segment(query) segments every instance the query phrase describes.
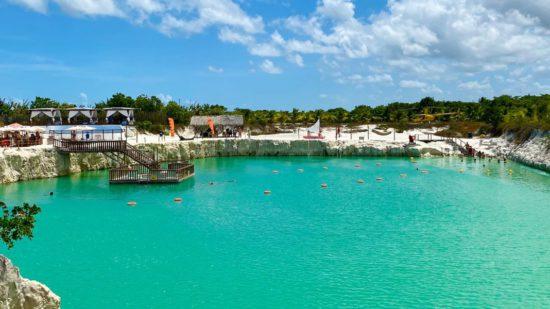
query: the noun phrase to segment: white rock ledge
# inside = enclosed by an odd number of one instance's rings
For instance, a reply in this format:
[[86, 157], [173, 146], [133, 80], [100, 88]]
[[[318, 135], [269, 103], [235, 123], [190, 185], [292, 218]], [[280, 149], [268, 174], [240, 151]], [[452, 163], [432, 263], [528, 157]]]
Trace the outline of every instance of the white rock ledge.
[[[358, 143], [353, 143], [338, 141], [277, 140], [241, 139], [205, 139], [192, 141], [178, 141], [159, 143], [136, 144], [137, 148], [158, 154], [160, 160], [181, 159], [186, 160], [190, 159], [212, 157], [247, 156], [337, 156], [406, 157], [458, 155], [459, 151], [444, 142], [420, 143], [413, 147], [403, 147], [404, 142], [370, 141]], [[0, 183], [7, 183], [40, 178], [48, 178], [78, 173], [84, 171], [105, 169], [112, 166], [113, 162], [103, 154], [76, 154], [64, 155], [59, 153], [50, 146], [42, 146], [16, 149], [0, 149]], [[541, 168], [548, 167], [549, 156], [547, 151], [540, 161], [547, 162], [542, 164], [529, 164]], [[541, 156], [537, 149], [535, 156]]]
[[55, 294], [46, 286], [36, 281], [26, 279], [21, 277], [18, 268], [13, 265], [9, 259], [4, 256], [0, 255], [0, 308], [13, 309], [51, 309], [60, 308], [60, 297]]

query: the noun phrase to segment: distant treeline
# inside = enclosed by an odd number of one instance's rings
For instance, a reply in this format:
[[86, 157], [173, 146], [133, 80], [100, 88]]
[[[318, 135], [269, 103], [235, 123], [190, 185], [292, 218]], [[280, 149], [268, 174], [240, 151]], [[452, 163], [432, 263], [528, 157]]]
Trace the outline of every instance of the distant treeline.
[[[200, 104], [181, 105], [174, 101], [164, 104], [158, 97], [142, 95], [135, 98], [117, 92], [108, 100], [95, 104], [95, 108], [114, 107], [130, 107], [138, 109], [135, 114], [137, 127], [144, 130], [159, 131], [165, 127], [168, 117], [173, 117], [177, 125], [188, 125], [192, 115], [240, 114], [244, 116], [246, 126], [267, 131], [272, 130], [276, 127], [289, 127], [312, 124], [319, 118], [324, 126], [333, 125], [355, 126], [370, 123], [384, 123], [403, 128], [428, 122], [431, 124], [478, 123], [477, 129], [481, 128], [489, 133], [499, 133], [506, 130], [521, 131], [530, 131], [534, 129], [550, 130], [550, 94], [534, 96], [530, 95], [515, 97], [504, 95], [492, 99], [482, 98], [477, 102], [445, 101], [438, 101], [428, 97], [414, 103], [401, 103], [397, 102], [373, 107], [366, 105], [359, 105], [351, 110], [339, 108], [304, 111], [296, 108], [290, 111], [278, 110], [255, 110], [238, 108], [230, 111], [222, 105]], [[74, 107], [76, 104], [58, 102], [48, 98], [36, 97], [33, 101], [21, 103], [0, 99], [0, 121], [7, 123], [15, 122], [29, 123], [29, 109], [51, 107], [64, 109]], [[104, 119], [104, 115], [99, 111], [100, 122]]]

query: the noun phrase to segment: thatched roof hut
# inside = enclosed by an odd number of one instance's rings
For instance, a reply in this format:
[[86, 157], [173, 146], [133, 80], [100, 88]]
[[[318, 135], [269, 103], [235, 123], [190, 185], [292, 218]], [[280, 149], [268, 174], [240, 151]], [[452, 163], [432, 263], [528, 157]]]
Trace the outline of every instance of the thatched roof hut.
[[203, 126], [208, 126], [208, 119], [212, 120], [215, 126], [223, 126], [242, 127], [244, 124], [244, 119], [242, 115], [221, 115], [217, 116], [192, 116], [190, 122], [190, 126], [196, 126], [194, 127]]

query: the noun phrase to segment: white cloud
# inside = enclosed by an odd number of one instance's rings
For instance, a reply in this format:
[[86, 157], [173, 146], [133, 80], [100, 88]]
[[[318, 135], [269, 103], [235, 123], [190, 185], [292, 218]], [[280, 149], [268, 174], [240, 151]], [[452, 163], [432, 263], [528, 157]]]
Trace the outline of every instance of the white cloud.
[[491, 89], [491, 86], [489, 82], [488, 84], [488, 81], [479, 82], [477, 81], [470, 81], [466, 82], [463, 82], [458, 85], [459, 88], [469, 90], [474, 90], [478, 91], [483, 90], [487, 90]]
[[[319, 0], [317, 10], [310, 16], [292, 16], [284, 20], [284, 26], [301, 38], [296, 38], [291, 34], [286, 38], [282, 37], [278, 31], [271, 39], [278, 44], [284, 44], [289, 52], [333, 55], [338, 59], [364, 58], [373, 55], [386, 62], [404, 61], [410, 64], [407, 69], [414, 73], [421, 71], [444, 71], [452, 67], [469, 72], [493, 71], [506, 69], [509, 65], [520, 63], [527, 65], [537, 60], [546, 61], [550, 55], [550, 28], [545, 27], [549, 19], [544, 17], [550, 13], [550, 0], [538, 1], [538, 5], [524, 4], [532, 1], [504, 0], [498, 5], [499, 0], [463, 0], [459, 1], [449, 0], [398, 0], [389, 1], [387, 10], [372, 16], [366, 22], [355, 17], [355, 6], [350, 0]], [[541, 10], [548, 13], [534, 13]]]
[[161, 93], [156, 96], [165, 104], [173, 100], [173, 97], [170, 95]]
[[289, 61], [295, 64], [300, 67], [304, 67], [304, 64], [302, 56], [298, 54], [294, 54], [296, 55], [289, 55], [287, 58]]
[[434, 93], [440, 94], [444, 92], [438, 87], [434, 85], [430, 85], [424, 82], [419, 81], [415, 80], [402, 80], [398, 85], [402, 88], [407, 88], [420, 89], [423, 93], [432, 94], [436, 94]]
[[259, 43], [255, 44], [250, 44], [249, 49], [250, 54], [257, 56], [264, 57], [278, 57], [282, 54], [281, 53], [278, 48], [268, 43]]
[[21, 5], [43, 14], [47, 13], [49, 3], [52, 2], [58, 5], [62, 10], [71, 15], [106, 16], [111, 16], [122, 17], [126, 14], [118, 7], [116, 0], [10, 0], [10, 2]]
[[423, 88], [427, 86], [427, 84], [426, 83], [414, 80], [403, 80], [398, 84], [403, 88]]
[[538, 82], [536, 82], [534, 83], [536, 87], [542, 90], [542, 92], [547, 93], [549, 93], [550, 91], [550, 84], [548, 85], [544, 85]]
[[10, 2], [21, 5], [35, 11], [43, 14], [47, 12], [48, 8], [48, 0], [9, 0], [9, 3]]
[[77, 0], [79, 1], [71, 0], [52, 0], [55, 2], [65, 11], [70, 14], [77, 15], [102, 16], [100, 15], [109, 16], [117, 16], [122, 17], [125, 15], [119, 8], [115, 0]]
[[221, 29], [218, 34], [218, 37], [221, 41], [225, 42], [234, 43], [239, 43], [244, 45], [248, 45], [253, 44], [255, 40], [253, 36], [232, 30], [226, 27]]
[[389, 54], [398, 57], [420, 57], [428, 55], [445, 58], [471, 70], [489, 70], [493, 68], [502, 68], [512, 63], [528, 63], [536, 59], [541, 59], [549, 55], [550, 41], [547, 30], [542, 27], [539, 21], [518, 11], [498, 11], [484, 5], [484, 1], [464, 0], [460, 1], [405, 0], [401, 1], [389, 1], [389, 12], [380, 14], [373, 19], [372, 27], [376, 40], [373, 48], [379, 53]]
[[86, 93], [82, 92], [79, 95], [81, 99], [82, 104], [87, 105], [88, 103], [88, 97]]
[[[310, 12], [266, 21], [260, 16], [246, 12], [249, 2], [244, 0], [7, 0], [41, 13], [47, 13], [50, 7], [56, 7], [71, 15], [82, 16], [113, 16], [125, 19], [134, 24], [149, 25], [169, 36], [188, 36], [212, 30], [222, 42], [242, 45], [250, 55], [266, 58], [279, 57], [300, 67], [304, 67], [304, 56], [308, 54], [308, 61], [317, 57], [323, 61], [310, 61], [321, 66], [317, 69], [340, 83], [359, 85], [371, 83], [393, 83], [394, 78], [401, 80], [398, 86], [430, 93], [443, 93], [439, 87], [457, 88], [472, 91], [493, 91], [489, 82], [459, 82], [472, 79], [482, 79], [488, 74], [507, 76], [494, 86], [513, 87], [515, 83], [522, 84], [524, 89], [538, 89], [534, 81], [545, 84], [550, 66], [550, 0], [388, 0], [385, 9], [370, 16], [361, 16], [355, 5], [359, 0], [317, 0], [315, 8]], [[364, 62], [384, 69], [370, 75], [363, 73], [356, 67]], [[261, 58], [259, 67], [278, 74], [283, 71], [272, 62]], [[511, 78], [514, 68], [518, 72]], [[342, 74], [334, 76], [336, 70]]]
[[166, 9], [165, 4], [154, 0], [126, 0], [127, 5], [131, 8], [142, 12], [145, 14], [150, 14], [164, 11]]
[[376, 75], [371, 75], [367, 76], [367, 81], [373, 83], [378, 83], [382, 82], [391, 83], [393, 82], [393, 79], [391, 75], [389, 74], [374, 74]]
[[[252, 17], [246, 14], [237, 4], [230, 0], [188, 0], [184, 1], [173, 1], [179, 10], [171, 10], [164, 14], [159, 28], [163, 33], [170, 34], [176, 33], [193, 34], [202, 32], [207, 28], [211, 26], [225, 26], [240, 30], [246, 33], [259, 33], [263, 31], [264, 26], [262, 18], [258, 16]], [[188, 12], [195, 12], [197, 16], [189, 18], [188, 16], [175, 16], [176, 13], [180, 13], [182, 10]]]
[[282, 73], [282, 69], [281, 69], [275, 65], [272, 61], [268, 60], [264, 60], [260, 65], [260, 69], [265, 72], [269, 74], [280, 74]]
[[208, 70], [211, 72], [220, 74], [224, 72], [223, 68], [220, 68], [212, 66], [208, 66]]
[[114, 16], [140, 22], [147, 19], [161, 32], [171, 35], [179, 33], [189, 35], [203, 32], [206, 28], [214, 26], [226, 26], [247, 33], [261, 33], [265, 27], [261, 16], [251, 16], [242, 10], [238, 4], [231, 0], [9, 0], [10, 2], [24, 6], [41, 13], [47, 13], [49, 3], [55, 3], [64, 11], [72, 15], [101, 16]]

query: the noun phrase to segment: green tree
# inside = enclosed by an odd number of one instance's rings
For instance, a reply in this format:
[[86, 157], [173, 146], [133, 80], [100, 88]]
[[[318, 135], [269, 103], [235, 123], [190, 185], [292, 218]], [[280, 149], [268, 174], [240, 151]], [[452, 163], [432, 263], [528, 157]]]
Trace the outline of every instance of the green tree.
[[350, 122], [357, 125], [360, 124], [365, 124], [369, 122], [371, 120], [372, 116], [372, 108], [369, 106], [363, 105], [359, 105], [354, 108], [350, 113], [349, 118], [350, 116]]
[[38, 206], [25, 203], [21, 206], [14, 206], [10, 211], [4, 202], [0, 202], [0, 208], [2, 208], [3, 214], [2, 218], [0, 218], [0, 236], [9, 249], [14, 246], [15, 241], [19, 240], [25, 237], [32, 239], [33, 235], [33, 230], [35, 222], [35, 217], [41, 210]]
[[135, 102], [133, 98], [129, 96], [127, 96], [121, 93], [116, 93], [110, 98], [105, 102], [100, 104], [96, 105], [96, 107], [100, 107], [100, 106], [97, 105], [102, 105], [101, 107], [126, 107], [132, 108], [135, 107]]
[[157, 112], [161, 111], [164, 106], [161, 100], [155, 96], [149, 97], [145, 95], [139, 95], [135, 100], [134, 106], [139, 109], [143, 112]]
[[180, 124], [188, 124], [190, 120], [190, 112], [174, 101], [170, 101], [164, 108], [164, 109], [166, 113], [167, 117], [170, 117], [174, 119], [175, 123]]
[[60, 107], [60, 106], [59, 102], [56, 101], [49, 98], [38, 97], [34, 97], [36, 98], [31, 102], [30, 108], [56, 108]]

